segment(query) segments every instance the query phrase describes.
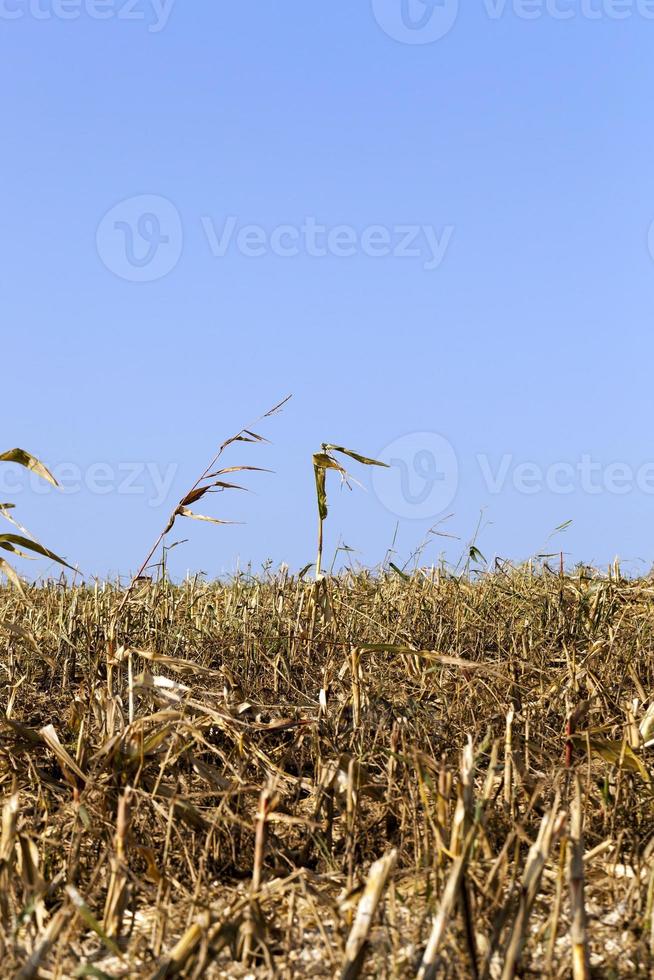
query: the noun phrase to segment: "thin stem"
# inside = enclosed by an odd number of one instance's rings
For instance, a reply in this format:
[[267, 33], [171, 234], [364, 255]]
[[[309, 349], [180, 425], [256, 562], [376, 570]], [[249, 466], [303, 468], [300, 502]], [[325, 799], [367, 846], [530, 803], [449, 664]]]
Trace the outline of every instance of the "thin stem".
[[288, 395], [268, 411], [243, 427], [235, 434], [222, 443], [218, 451], [190, 488], [185, 492], [176, 505], [163, 529], [158, 536], [155, 542], [137, 571], [133, 576], [119, 604], [114, 617], [114, 626], [128, 599], [137, 581], [151, 560], [164, 538], [171, 531], [183, 501], [199, 487], [205, 479], [207, 479], [220, 459], [224, 451], [233, 443], [249, 432], [251, 428], [260, 421], [273, 415], [280, 411], [293, 395]]

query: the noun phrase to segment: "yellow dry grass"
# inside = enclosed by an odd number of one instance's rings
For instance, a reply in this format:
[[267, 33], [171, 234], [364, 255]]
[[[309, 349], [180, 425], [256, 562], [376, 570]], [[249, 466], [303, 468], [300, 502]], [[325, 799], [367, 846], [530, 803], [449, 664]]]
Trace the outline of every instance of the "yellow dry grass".
[[128, 595], [112, 585], [73, 588], [63, 584], [0, 590], [0, 958], [3, 976], [40, 977], [370, 976], [375, 977], [645, 976], [653, 968], [654, 810], [647, 741], [652, 729], [654, 582], [584, 574], [556, 575], [524, 567], [469, 580], [433, 570], [404, 575], [360, 572], [308, 583], [285, 574], [258, 580], [242, 576], [228, 583], [137, 583]]

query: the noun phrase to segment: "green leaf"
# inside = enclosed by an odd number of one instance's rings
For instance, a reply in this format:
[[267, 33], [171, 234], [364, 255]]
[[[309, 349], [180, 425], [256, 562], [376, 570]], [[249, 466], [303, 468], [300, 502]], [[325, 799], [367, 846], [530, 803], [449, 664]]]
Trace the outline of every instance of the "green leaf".
[[54, 486], [58, 486], [57, 481], [47, 468], [36, 457], [24, 450], [19, 448], [15, 448], [4, 453], [0, 454], [0, 461], [11, 462], [16, 463], [32, 471], [45, 480], [49, 482]]
[[116, 942], [110, 937], [105, 932], [93, 914], [82, 896], [75, 887], [71, 885], [66, 885], [66, 891], [78, 914], [84, 922], [100, 939], [108, 950], [122, 960], [123, 956], [122, 952]]
[[471, 546], [469, 550], [469, 559], [472, 561], [481, 562], [485, 564], [488, 562], [485, 557], [475, 546]]
[[110, 975], [91, 964], [82, 964], [76, 968], [72, 976], [76, 978], [87, 977], [91, 977], [98, 978], [98, 980], [112, 980], [111, 974]]
[[78, 808], [77, 814], [80, 820], [84, 827], [87, 831], [91, 829], [92, 825], [92, 821], [88, 811], [84, 805], [80, 805]]
[[555, 534], [563, 531], [570, 527], [573, 523], [573, 519], [570, 519], [556, 527], [552, 533]]

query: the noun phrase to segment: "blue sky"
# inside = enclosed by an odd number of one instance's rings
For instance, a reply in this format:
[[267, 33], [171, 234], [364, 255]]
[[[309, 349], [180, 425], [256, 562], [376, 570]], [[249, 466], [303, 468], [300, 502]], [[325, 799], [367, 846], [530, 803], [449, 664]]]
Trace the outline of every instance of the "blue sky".
[[[462, 540], [434, 538], [423, 558], [457, 557], [482, 515], [481, 552], [518, 559], [563, 548], [574, 559], [605, 564], [619, 554], [635, 570], [648, 570], [654, 553], [654, 441], [651, 434], [654, 279], [654, 132], [652, 121], [654, 5], [646, 0], [476, 0], [428, 5], [419, 0], [242, 3], [127, 0], [2, 0], [3, 233], [1, 239], [4, 448], [23, 445], [61, 473], [65, 493], [42, 493], [18, 473], [3, 471], [0, 499], [15, 500], [18, 519], [87, 574], [127, 573], [138, 565], [173, 505], [223, 439], [288, 393], [295, 395], [283, 415], [264, 426], [273, 445], [233, 452], [226, 463], [252, 463], [276, 470], [247, 478], [252, 494], [215, 496], [196, 510], [246, 523], [224, 529], [182, 520], [172, 537], [190, 539], [169, 556], [175, 574], [201, 568], [211, 576], [269, 559], [302, 566], [315, 556], [315, 513], [311, 454], [326, 440], [395, 462], [389, 472], [352, 471], [364, 486], [341, 494], [335, 479], [327, 532], [327, 561], [341, 539], [368, 565], [381, 561], [392, 541], [402, 561], [436, 524]], [[574, 524], [548, 542], [552, 529], [569, 520]]]

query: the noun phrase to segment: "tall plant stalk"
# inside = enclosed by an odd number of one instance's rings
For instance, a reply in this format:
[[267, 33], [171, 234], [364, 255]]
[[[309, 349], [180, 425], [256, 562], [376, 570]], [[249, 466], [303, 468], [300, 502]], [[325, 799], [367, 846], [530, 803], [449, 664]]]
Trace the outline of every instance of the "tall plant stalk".
[[163, 528], [132, 578], [117, 609], [114, 624], [124, 607], [138, 580], [150, 563], [157, 550], [166, 536], [172, 529], [179, 516], [216, 524], [228, 525], [234, 522], [195, 513], [189, 507], [209, 493], [230, 490], [244, 490], [245, 488], [223, 479], [227, 475], [238, 472], [249, 471], [265, 472], [264, 468], [247, 465], [238, 465], [215, 469], [219, 461], [229, 446], [237, 442], [256, 443], [268, 442], [265, 438], [252, 430], [251, 426], [278, 413], [293, 396], [289, 395], [273, 407], [223, 442], [216, 453], [200, 475], [177, 503]]
[[316, 580], [321, 579], [324, 537], [324, 522], [328, 515], [328, 505], [326, 489], [326, 474], [329, 469], [335, 470], [340, 474], [342, 482], [349, 486], [349, 475], [346, 469], [332, 453], [338, 453], [346, 456], [366, 466], [374, 466], [387, 467], [387, 464], [365, 456], [341, 446], [322, 443], [321, 451], [313, 455], [313, 463], [316, 487], [318, 515], [318, 533], [316, 567]]

